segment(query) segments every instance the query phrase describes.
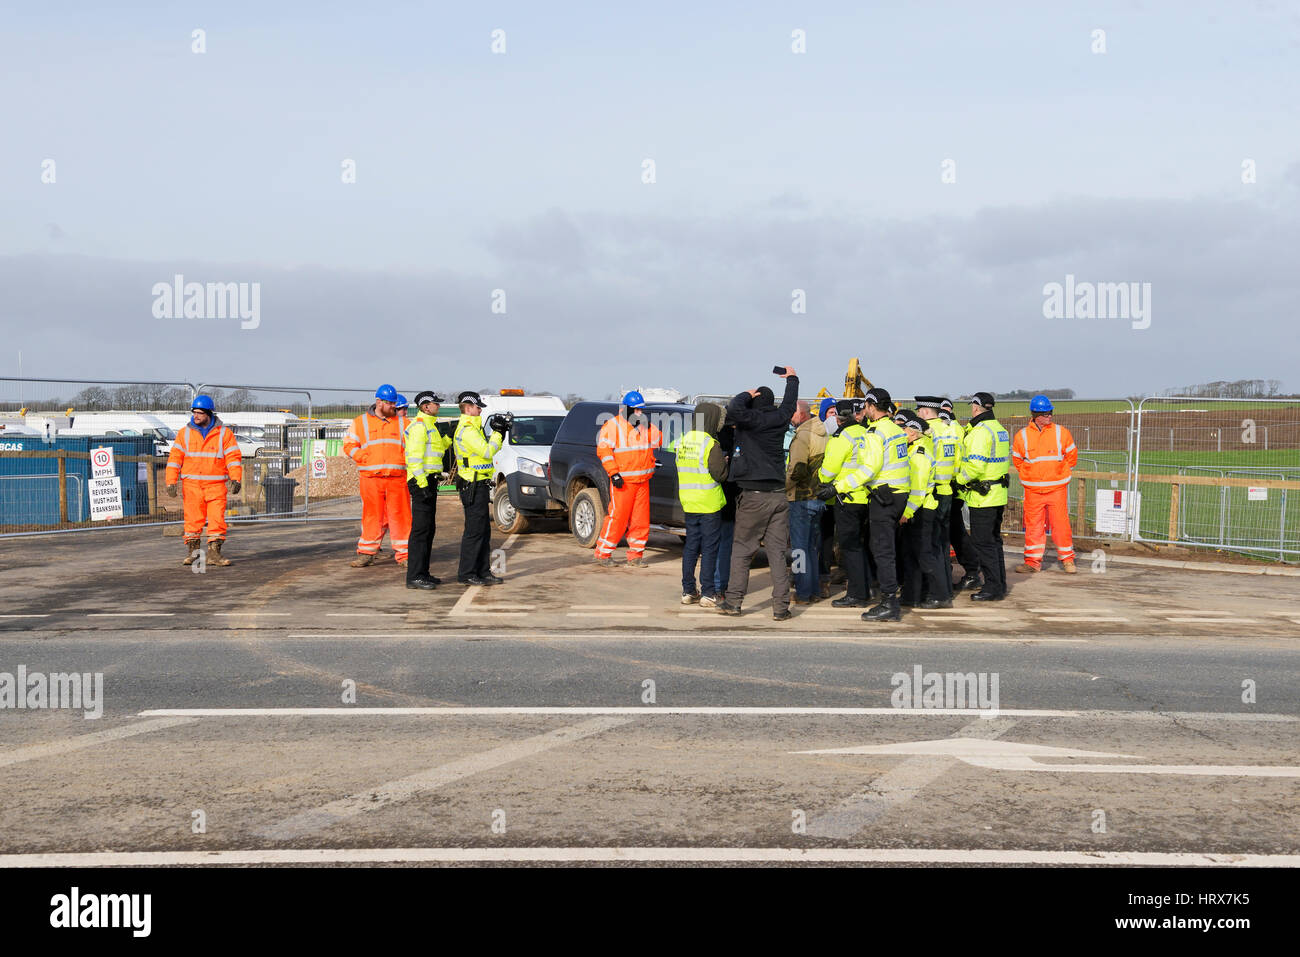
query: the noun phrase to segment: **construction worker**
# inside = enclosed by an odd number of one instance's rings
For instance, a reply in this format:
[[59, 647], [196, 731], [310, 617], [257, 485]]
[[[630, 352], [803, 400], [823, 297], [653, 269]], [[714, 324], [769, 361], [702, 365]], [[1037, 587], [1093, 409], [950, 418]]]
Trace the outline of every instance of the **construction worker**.
[[966, 431], [956, 477], [957, 488], [969, 510], [971, 545], [983, 577], [983, 587], [971, 595], [973, 601], [999, 601], [1006, 596], [1005, 562], [1001, 532], [1001, 524], [1008, 496], [1010, 460], [1010, 436], [994, 416], [994, 396], [987, 392], [976, 392], [971, 401], [971, 418]]
[[1060, 562], [1067, 573], [1076, 574], [1068, 507], [1068, 485], [1078, 457], [1077, 447], [1069, 430], [1053, 421], [1054, 410], [1049, 397], [1039, 394], [1030, 400], [1030, 423], [1018, 432], [1012, 444], [1011, 456], [1024, 490], [1024, 522], [1025, 534], [1024, 561], [1014, 569], [1019, 573], [1035, 573], [1041, 569], [1046, 547], [1046, 533], [1049, 528]]
[[897, 570], [896, 537], [900, 519], [906, 507], [910, 483], [907, 438], [902, 429], [890, 418], [891, 398], [886, 390], [874, 387], [865, 394], [866, 415], [879, 452], [879, 466], [873, 461], [847, 477], [846, 484], [856, 488], [869, 487], [869, 543], [881, 591], [880, 602], [860, 617], [867, 621], [901, 621]]
[[430, 391], [423, 391], [416, 396], [417, 415], [410, 421], [405, 433], [405, 454], [407, 485], [410, 496], [412, 518], [406, 580], [406, 588], [432, 590], [442, 581], [429, 573], [432, 546], [436, 525], [436, 507], [439, 483], [443, 471], [444, 455], [453, 442], [439, 430], [437, 420], [441, 397]]
[[398, 565], [406, 564], [411, 523], [410, 495], [406, 487], [406, 469], [402, 423], [396, 412], [397, 393], [392, 385], [383, 384], [376, 391], [374, 404], [365, 412], [355, 418], [344, 438], [343, 451], [357, 464], [362, 505], [362, 525], [357, 547], [357, 558], [351, 562], [351, 567], [364, 567], [374, 563], [384, 532], [388, 532]]
[[936, 464], [927, 420], [919, 415], [918, 410], [902, 409], [895, 415], [895, 422], [903, 428], [909, 447], [909, 490], [907, 503], [900, 521], [902, 532], [901, 564], [903, 569], [900, 605], [925, 609], [952, 608], [951, 599], [947, 597], [941, 579], [943, 572], [934, 544], [938, 505], [936, 495]]
[[940, 566], [939, 582], [941, 591], [928, 597], [950, 601], [953, 596], [952, 566], [950, 544], [950, 529], [953, 501], [952, 481], [962, 436], [960, 426], [942, 414], [944, 398], [937, 396], [916, 396], [917, 415], [926, 421], [935, 463], [935, 491], [936, 507], [933, 525], [933, 549]]
[[478, 392], [466, 391], [459, 394], [458, 402], [461, 413], [453, 438], [457, 467], [456, 484], [464, 511], [464, 521], [457, 580], [466, 585], [494, 585], [502, 583], [503, 579], [492, 572], [490, 562], [491, 521], [489, 507], [490, 493], [494, 469], [493, 460], [510, 426], [509, 418], [502, 414], [495, 414], [489, 418], [490, 439], [485, 431], [481, 419], [484, 403]]
[[847, 594], [831, 602], [833, 607], [869, 607], [871, 578], [867, 565], [865, 551], [869, 530], [869, 490], [865, 485], [849, 488], [837, 495], [839, 483], [881, 454], [878, 443], [872, 447], [868, 429], [861, 424], [866, 412], [865, 403], [852, 399], [842, 399], [835, 403], [835, 415], [826, 417], [828, 437], [818, 477], [821, 483], [816, 494], [819, 500], [833, 503], [836, 540], [840, 547], [840, 560], [847, 577]]
[[227, 500], [227, 478], [230, 493], [238, 494], [241, 488], [242, 472], [241, 455], [233, 432], [216, 417], [213, 400], [206, 394], [195, 395], [191, 408], [192, 419], [178, 433], [170, 450], [165, 476], [168, 496], [176, 497], [178, 479], [182, 484], [184, 511], [183, 537], [187, 553], [183, 565], [190, 566], [199, 556], [200, 541], [205, 521], [208, 529], [206, 565], [227, 566], [232, 563], [220, 553], [228, 530], [225, 515]]
[[623, 397], [618, 414], [604, 423], [598, 434], [597, 453], [610, 481], [609, 512], [595, 549], [595, 563], [605, 568], [613, 564], [612, 553], [626, 532], [627, 540], [626, 565], [632, 568], [649, 565], [643, 556], [648, 539], [650, 520], [649, 481], [655, 470], [654, 450], [662, 445], [661, 432], [650, 423], [644, 410], [646, 403], [640, 392], [632, 389]]
[[[716, 589], [715, 573], [721, 530], [721, 511], [726, 503], [722, 485], [727, 475], [727, 462], [722, 448], [715, 437], [721, 424], [723, 408], [715, 403], [700, 403], [695, 407], [694, 428], [680, 436], [672, 445], [676, 458], [678, 494], [685, 518], [686, 533], [682, 558], [682, 604], [700, 603], [701, 607], [714, 609], [720, 599]], [[700, 566], [700, 588], [696, 587], [696, 563]]]

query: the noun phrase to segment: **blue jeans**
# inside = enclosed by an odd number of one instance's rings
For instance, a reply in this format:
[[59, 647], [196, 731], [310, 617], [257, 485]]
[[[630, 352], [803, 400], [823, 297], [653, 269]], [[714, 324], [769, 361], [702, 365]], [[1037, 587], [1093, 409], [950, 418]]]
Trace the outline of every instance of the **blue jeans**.
[[714, 576], [715, 594], [720, 596], [724, 594], [728, 585], [735, 524], [734, 519], [727, 520], [723, 519], [720, 524], [720, 532], [716, 567]]
[[711, 570], [716, 568], [721, 524], [720, 513], [692, 513], [685, 514], [686, 535], [682, 558], [682, 580], [683, 594], [694, 594], [696, 590], [696, 563], [700, 563], [700, 578], [705, 596], [713, 595], [713, 575]]
[[809, 601], [819, 590], [820, 551], [822, 541], [821, 518], [826, 505], [820, 499], [789, 502], [790, 546], [794, 552], [803, 551], [802, 561], [796, 556], [796, 567], [802, 566], [803, 571], [796, 571], [793, 576], [796, 598]]

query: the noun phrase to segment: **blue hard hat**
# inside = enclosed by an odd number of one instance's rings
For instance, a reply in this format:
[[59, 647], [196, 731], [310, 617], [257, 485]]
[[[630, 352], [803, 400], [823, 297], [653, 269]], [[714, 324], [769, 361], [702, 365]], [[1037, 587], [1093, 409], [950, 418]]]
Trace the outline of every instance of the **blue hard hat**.
[[821, 421], [825, 422], [830, 409], [835, 406], [836, 400], [832, 397], [824, 397], [819, 406], [818, 415]]
[[198, 394], [194, 399], [191, 405], [191, 410], [201, 410], [209, 412], [214, 411], [214, 404], [212, 398], [206, 394]]
[[383, 384], [376, 389], [375, 396], [376, 399], [385, 401], [396, 402], [398, 398], [398, 394], [395, 389], [391, 384]]
[[409, 407], [409, 403], [407, 399], [404, 395], [398, 394], [395, 401], [396, 407], [400, 409], [407, 408]]
[[645, 406], [645, 400], [639, 391], [633, 390], [626, 393], [622, 400], [622, 405], [630, 409], [641, 408]]
[[1053, 411], [1053, 406], [1049, 398], [1044, 395], [1040, 394], [1035, 396], [1031, 399], [1029, 408], [1032, 413], [1049, 413]]

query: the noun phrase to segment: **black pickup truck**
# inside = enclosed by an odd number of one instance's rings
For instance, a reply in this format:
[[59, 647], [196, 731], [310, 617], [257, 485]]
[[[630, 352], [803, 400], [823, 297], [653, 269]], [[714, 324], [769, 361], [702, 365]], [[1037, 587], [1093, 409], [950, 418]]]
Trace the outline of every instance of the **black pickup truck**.
[[[618, 402], [588, 402], [576, 403], [569, 411], [557, 434], [550, 450], [548, 492], [552, 500], [567, 508], [570, 528], [578, 542], [585, 547], [594, 547], [606, 518], [609, 501], [609, 479], [597, 455], [596, 444], [600, 427], [619, 412]], [[683, 535], [685, 520], [678, 496], [675, 453], [662, 448], [655, 451], [656, 470], [650, 481], [651, 527]], [[694, 405], [672, 404], [647, 404], [645, 410], [652, 424], [660, 429], [666, 447], [688, 427], [694, 412]]]

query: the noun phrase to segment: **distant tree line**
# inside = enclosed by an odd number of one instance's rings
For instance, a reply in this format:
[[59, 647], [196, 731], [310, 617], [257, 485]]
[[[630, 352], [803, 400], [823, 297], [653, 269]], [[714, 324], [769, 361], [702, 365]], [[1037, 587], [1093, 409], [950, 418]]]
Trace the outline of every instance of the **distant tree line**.
[[1036, 395], [1043, 395], [1050, 399], [1059, 400], [1067, 400], [1075, 398], [1074, 389], [1043, 389], [1031, 390], [1021, 389], [995, 394], [999, 400], [1027, 400], [1032, 398]]
[[1171, 389], [1168, 394], [1202, 398], [1260, 398], [1281, 396], [1281, 381], [1274, 379], [1241, 379], [1232, 381], [1215, 381]]

